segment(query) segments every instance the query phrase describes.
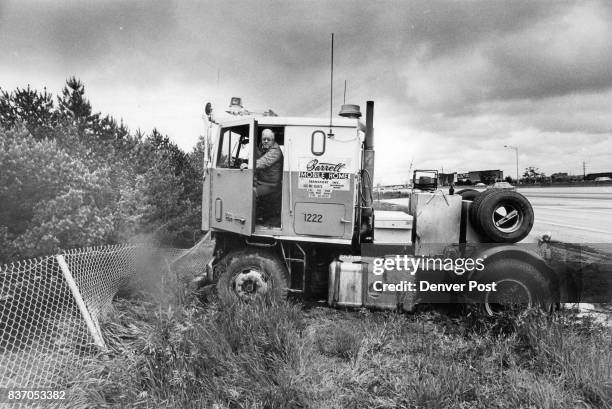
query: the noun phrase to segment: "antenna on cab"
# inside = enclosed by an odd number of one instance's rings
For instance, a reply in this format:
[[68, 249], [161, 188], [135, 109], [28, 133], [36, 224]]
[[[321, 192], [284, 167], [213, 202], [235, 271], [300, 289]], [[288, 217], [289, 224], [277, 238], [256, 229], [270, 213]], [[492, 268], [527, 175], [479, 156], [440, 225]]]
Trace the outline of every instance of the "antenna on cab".
[[331, 33], [331, 67], [330, 90], [330, 115], [329, 130], [328, 137], [333, 137], [334, 135], [332, 131], [332, 127], [333, 97], [333, 62], [334, 56], [333, 58], [334, 52], [334, 33]]

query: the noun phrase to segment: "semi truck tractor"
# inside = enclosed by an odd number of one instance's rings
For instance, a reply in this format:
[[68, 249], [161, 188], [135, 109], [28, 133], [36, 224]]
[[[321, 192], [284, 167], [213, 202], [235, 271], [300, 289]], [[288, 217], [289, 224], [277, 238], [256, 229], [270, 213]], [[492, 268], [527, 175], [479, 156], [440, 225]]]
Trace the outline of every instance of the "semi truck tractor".
[[[411, 310], [420, 302], [473, 302], [481, 304], [490, 314], [509, 305], [553, 305], [558, 298], [558, 278], [546, 259], [546, 238], [532, 244], [517, 244], [530, 234], [534, 216], [530, 202], [518, 192], [506, 189], [491, 189], [475, 194], [469, 190], [452, 195], [438, 187], [437, 171], [417, 170], [412, 176], [412, 187], [403, 210], [378, 210], [373, 198], [374, 162], [374, 101], [367, 101], [365, 123], [358, 105], [343, 105], [338, 117], [329, 118], [282, 117], [270, 110], [259, 114], [244, 110], [240, 98], [233, 98], [225, 120], [216, 120], [211, 105], [207, 104], [202, 216], [202, 231], [209, 233], [215, 241], [214, 255], [203, 276], [206, 283], [215, 283], [220, 298], [228, 301], [249, 300], [267, 293], [280, 298], [294, 292], [306, 298], [327, 299], [329, 305]], [[263, 156], [262, 135], [271, 133], [281, 152], [282, 175], [275, 190], [262, 194], [256, 193], [262, 170], [258, 160]]]

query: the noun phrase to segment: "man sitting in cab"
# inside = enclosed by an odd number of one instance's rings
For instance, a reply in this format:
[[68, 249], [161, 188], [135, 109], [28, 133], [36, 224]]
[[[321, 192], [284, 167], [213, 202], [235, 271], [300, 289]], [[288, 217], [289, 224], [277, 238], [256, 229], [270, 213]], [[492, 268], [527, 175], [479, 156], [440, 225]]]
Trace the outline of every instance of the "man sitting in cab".
[[[255, 165], [256, 175], [254, 185], [256, 189], [256, 196], [258, 199], [267, 195], [281, 191], [283, 166], [283, 155], [279, 145], [275, 140], [275, 136], [272, 130], [268, 129], [264, 129], [262, 133], [260, 152], [260, 156], [256, 161]], [[247, 168], [248, 164], [242, 164], [241, 169]]]

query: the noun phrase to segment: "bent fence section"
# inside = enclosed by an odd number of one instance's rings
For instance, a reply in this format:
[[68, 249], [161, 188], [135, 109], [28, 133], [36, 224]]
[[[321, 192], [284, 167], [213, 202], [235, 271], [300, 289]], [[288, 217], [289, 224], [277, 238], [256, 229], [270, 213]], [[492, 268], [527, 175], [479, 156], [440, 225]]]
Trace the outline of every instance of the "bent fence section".
[[[57, 255], [27, 260], [0, 266], [0, 388], [59, 388], [66, 384], [82, 365], [85, 359], [90, 359], [106, 348], [100, 330], [100, 323], [112, 306], [112, 300], [120, 289], [134, 276], [152, 268], [167, 271], [174, 262], [193, 252], [189, 250], [152, 248], [145, 245], [117, 245], [73, 250]], [[200, 257], [192, 258], [187, 264], [190, 269], [201, 269], [207, 261]]]

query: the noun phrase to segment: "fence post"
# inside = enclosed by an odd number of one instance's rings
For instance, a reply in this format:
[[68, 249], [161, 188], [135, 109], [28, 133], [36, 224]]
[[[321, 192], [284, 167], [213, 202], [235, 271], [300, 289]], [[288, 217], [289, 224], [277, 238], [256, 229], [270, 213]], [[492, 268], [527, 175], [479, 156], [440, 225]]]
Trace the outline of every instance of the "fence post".
[[99, 330], [92, 319], [73, 277], [63, 255], [58, 255], [56, 258], [61, 269], [64, 277], [74, 297], [78, 307], [97, 346], [106, 350], [106, 346]]

